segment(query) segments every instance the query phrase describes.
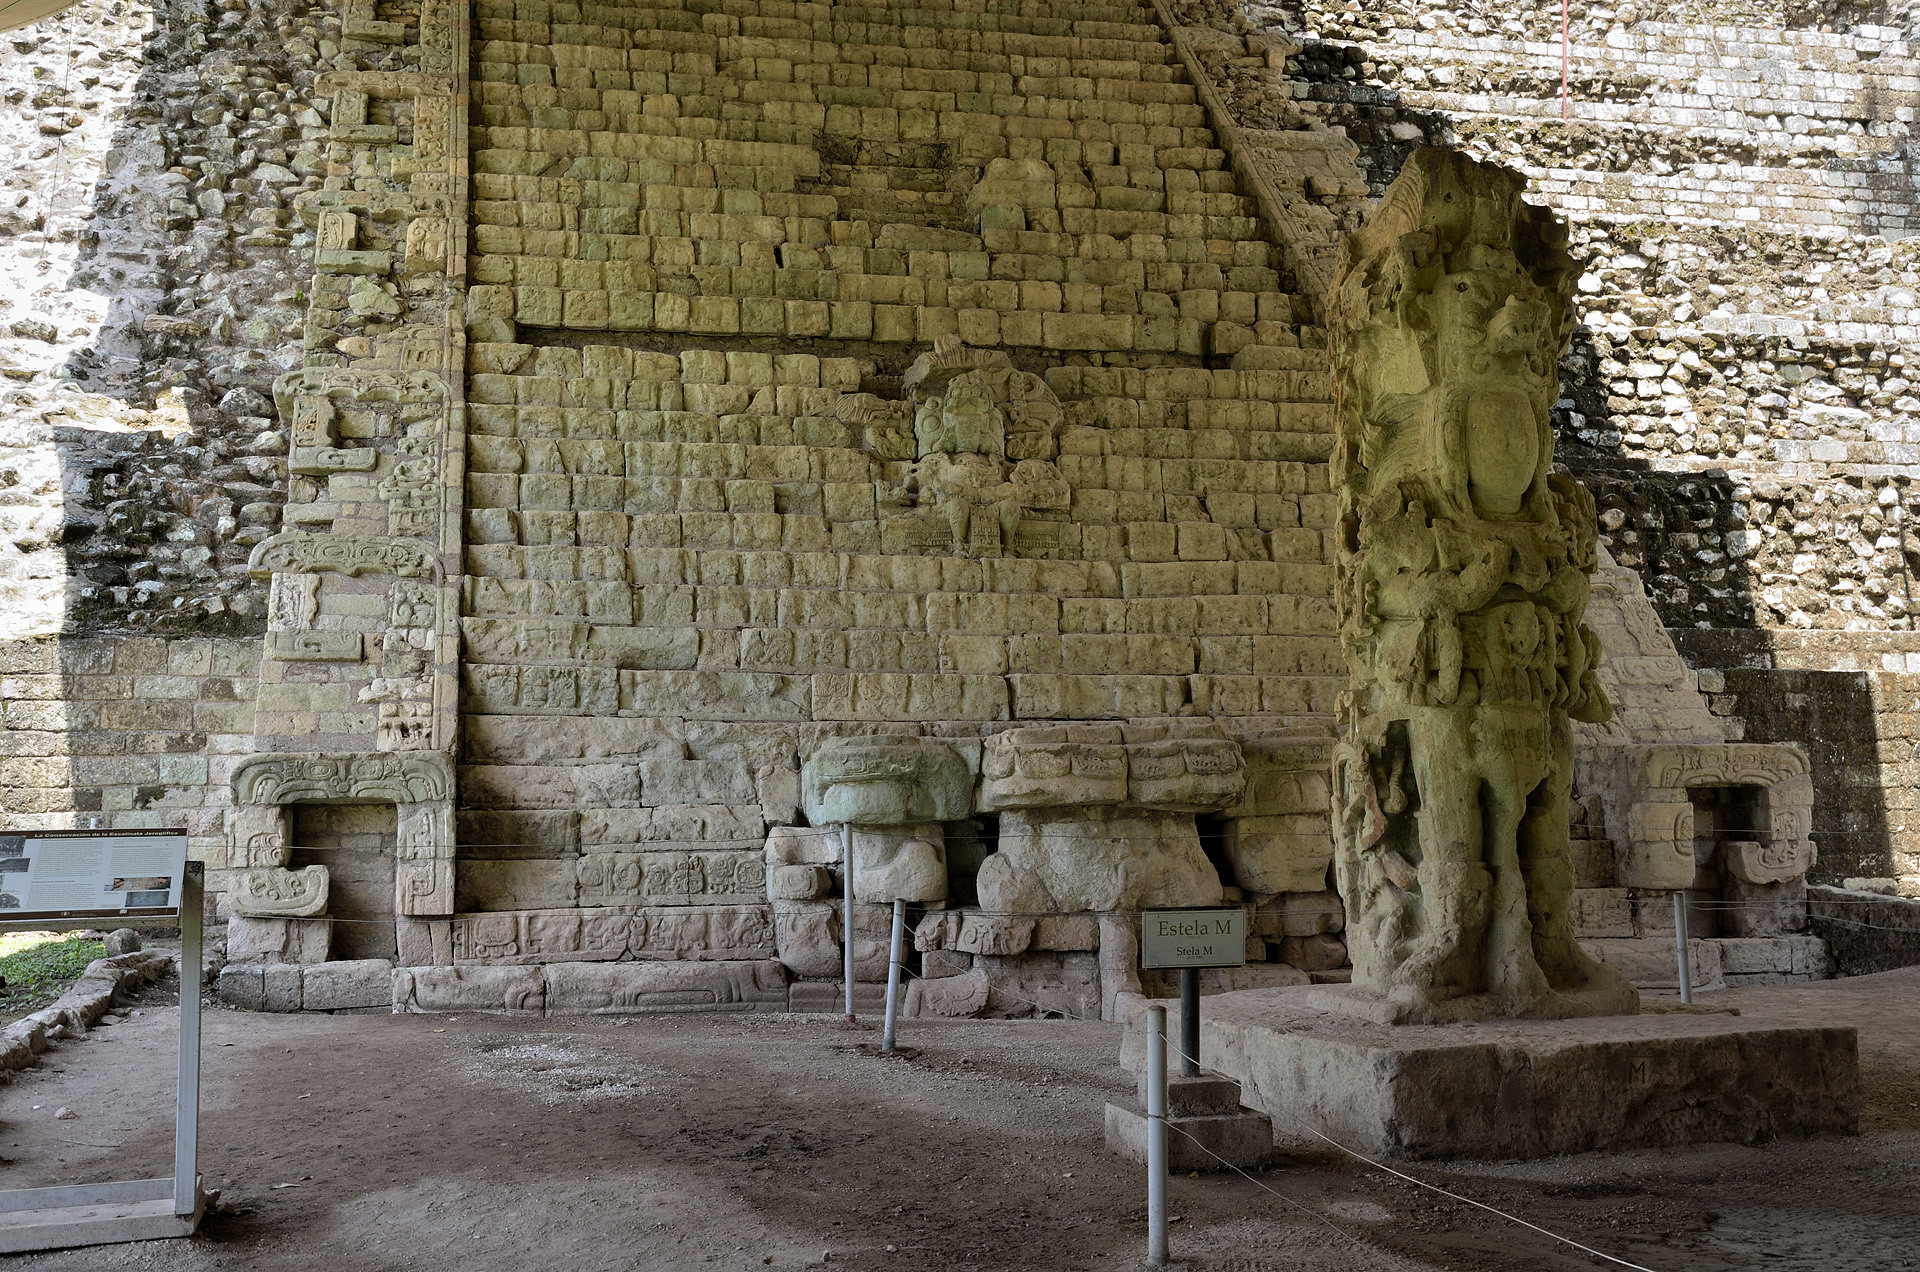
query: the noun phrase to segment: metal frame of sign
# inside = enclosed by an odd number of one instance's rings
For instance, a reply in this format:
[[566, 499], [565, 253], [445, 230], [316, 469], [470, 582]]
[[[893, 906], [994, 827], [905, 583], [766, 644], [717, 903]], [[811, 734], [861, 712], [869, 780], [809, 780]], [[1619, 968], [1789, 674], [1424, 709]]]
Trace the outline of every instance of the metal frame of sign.
[[[182, 935], [179, 1048], [173, 1175], [139, 1180], [0, 1191], [0, 1253], [14, 1253], [193, 1235], [209, 1201], [197, 1169], [200, 1078], [204, 865], [188, 860], [183, 871], [179, 909], [106, 910], [92, 914], [93, 919], [178, 916]], [[80, 911], [70, 917], [0, 920], [0, 931], [67, 929], [95, 924], [80, 922]], [[111, 839], [150, 834], [184, 837], [183, 831], [131, 831], [78, 832]], [[76, 832], [28, 832], [29, 838], [74, 837]]]

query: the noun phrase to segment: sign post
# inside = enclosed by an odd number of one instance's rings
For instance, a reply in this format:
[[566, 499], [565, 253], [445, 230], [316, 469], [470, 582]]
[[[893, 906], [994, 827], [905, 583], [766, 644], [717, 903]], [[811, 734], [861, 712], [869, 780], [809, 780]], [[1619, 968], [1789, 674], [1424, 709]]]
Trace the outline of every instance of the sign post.
[[1148, 911], [1142, 917], [1141, 965], [1143, 969], [1179, 969], [1181, 976], [1181, 1075], [1196, 1076], [1200, 1073], [1200, 1002], [1198, 969], [1213, 967], [1244, 967], [1247, 925], [1245, 909], [1238, 907]]
[[180, 1038], [173, 1175], [140, 1180], [0, 1191], [0, 1254], [193, 1235], [208, 1201], [197, 1169], [203, 916], [203, 865], [186, 860], [187, 838], [183, 831], [46, 832], [0, 833], [0, 931], [95, 928], [103, 921], [178, 916], [182, 935], [180, 974]]

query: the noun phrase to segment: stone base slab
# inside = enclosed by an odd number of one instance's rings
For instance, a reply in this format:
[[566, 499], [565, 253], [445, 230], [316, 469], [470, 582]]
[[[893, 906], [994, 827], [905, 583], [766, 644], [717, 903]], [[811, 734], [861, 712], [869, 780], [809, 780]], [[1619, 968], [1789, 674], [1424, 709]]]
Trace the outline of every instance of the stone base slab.
[[[1268, 1116], [1247, 1109], [1235, 1114], [1168, 1118], [1167, 1159], [1169, 1174], [1221, 1171], [1236, 1167], [1248, 1170], [1263, 1167], [1274, 1151], [1273, 1125]], [[1141, 1109], [1110, 1103], [1105, 1106], [1105, 1138], [1108, 1148], [1133, 1162], [1146, 1163], [1148, 1118]]]
[[[1838, 1027], [1779, 1027], [1713, 1010], [1645, 1012], [1629, 1016], [1431, 1026], [1387, 1026], [1314, 1008], [1328, 987], [1305, 990], [1249, 991], [1209, 997], [1202, 1021], [1202, 1055], [1209, 1068], [1240, 1082], [1248, 1104], [1273, 1112], [1281, 1143], [1318, 1143], [1308, 1127], [1362, 1153], [1410, 1158], [1514, 1159], [1705, 1142], [1751, 1142], [1857, 1132], [1862, 1096], [1855, 1029]], [[1129, 1029], [1128, 1053], [1141, 1051], [1138, 1027]]]
[[[1240, 1085], [1223, 1077], [1204, 1073], [1197, 1076], [1169, 1075], [1167, 1152], [1169, 1173], [1209, 1172], [1236, 1168], [1247, 1170], [1264, 1166], [1274, 1151], [1273, 1123], [1267, 1115], [1242, 1106]], [[1108, 1103], [1105, 1108], [1105, 1140], [1110, 1150], [1143, 1165], [1147, 1160], [1146, 1082], [1143, 1074], [1138, 1076], [1136, 1101], [1130, 1105]]]

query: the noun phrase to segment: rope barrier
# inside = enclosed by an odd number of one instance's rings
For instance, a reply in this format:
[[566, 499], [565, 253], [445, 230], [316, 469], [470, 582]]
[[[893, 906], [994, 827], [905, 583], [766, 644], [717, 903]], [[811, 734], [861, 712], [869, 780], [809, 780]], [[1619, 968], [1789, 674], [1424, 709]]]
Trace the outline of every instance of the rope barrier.
[[[1655, 1271], [1606, 1253], [1492, 1206], [1458, 1194], [1381, 1163], [1349, 1148], [1295, 1117], [1283, 1114], [1288, 1121], [1344, 1153], [1375, 1168], [1455, 1201], [1476, 1207], [1615, 1265], [1638, 1272]], [[1166, 1128], [1181, 1134], [1208, 1155], [1268, 1193], [1318, 1218], [1329, 1227], [1370, 1252], [1398, 1258], [1367, 1245], [1297, 1201], [1268, 1187], [1242, 1168], [1220, 1157], [1199, 1140], [1167, 1119]], [[995, 987], [1003, 996], [1045, 1012], [1056, 1011], [1073, 1019], [1085, 1021], [1094, 1019], [1057, 1008], [1051, 1008], [1000, 987]], [[1187, 1055], [1169, 1033], [1165, 1043], [1175, 1056], [1192, 1061], [1198, 1067], [1199, 1057]], [[927, 981], [923, 974], [905, 971], [917, 979]]]

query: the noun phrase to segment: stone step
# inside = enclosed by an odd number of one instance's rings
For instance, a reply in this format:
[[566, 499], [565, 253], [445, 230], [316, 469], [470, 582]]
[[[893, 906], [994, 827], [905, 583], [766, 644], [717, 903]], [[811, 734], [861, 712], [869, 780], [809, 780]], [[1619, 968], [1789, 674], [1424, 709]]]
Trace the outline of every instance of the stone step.
[[[1270, 1159], [1275, 1144], [1271, 1119], [1265, 1114], [1239, 1106], [1239, 1084], [1226, 1079], [1208, 1076], [1197, 1079], [1170, 1077], [1166, 1145], [1169, 1174], [1258, 1169]], [[1142, 1107], [1109, 1103], [1105, 1109], [1105, 1138], [1109, 1149], [1134, 1162], [1146, 1163], [1149, 1121]], [[1191, 1085], [1196, 1089], [1180, 1097], [1190, 1103], [1198, 1101], [1218, 1111], [1191, 1114], [1172, 1111], [1175, 1088]]]
[[[1207, 1073], [1191, 1076], [1175, 1072], [1168, 1076], [1168, 1110], [1170, 1117], [1191, 1118], [1235, 1115], [1242, 1112], [1239, 1084], [1230, 1079]], [[1145, 1075], [1140, 1073], [1136, 1078], [1136, 1095], [1143, 1109], [1147, 1099]], [[1178, 1061], [1170, 1055], [1169, 1068], [1178, 1069]], [[1170, 1039], [1170, 1047], [1177, 1041]]]
[[[1037, 572], [1025, 586], [985, 594], [949, 584], [919, 598], [907, 592], [853, 592], [843, 598], [824, 596], [794, 626], [835, 630], [868, 629], [910, 632], [1039, 635], [1095, 633], [1157, 634], [1170, 631], [1193, 637], [1332, 635], [1338, 630], [1329, 590], [1288, 596], [1271, 587], [1216, 594], [1121, 598], [1065, 589], [1060, 576]], [[699, 593], [683, 587], [636, 588], [623, 582], [493, 578], [469, 573], [465, 581], [464, 613], [469, 617], [585, 619], [597, 624], [620, 627], [695, 624], [699, 614]], [[780, 626], [778, 600], [746, 595], [729, 599], [747, 607], [737, 628]], [[774, 604], [773, 617], [762, 619], [751, 606]]]

